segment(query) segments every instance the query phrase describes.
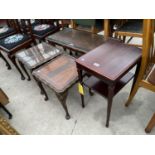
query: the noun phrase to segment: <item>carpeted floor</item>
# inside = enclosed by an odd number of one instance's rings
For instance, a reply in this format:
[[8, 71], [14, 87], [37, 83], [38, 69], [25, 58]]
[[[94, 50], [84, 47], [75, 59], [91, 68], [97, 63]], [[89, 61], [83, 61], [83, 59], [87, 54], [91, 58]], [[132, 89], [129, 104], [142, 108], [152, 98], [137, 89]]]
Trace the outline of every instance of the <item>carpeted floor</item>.
[[[35, 134], [145, 134], [144, 129], [146, 126], [152, 115], [155, 111], [154, 101], [155, 99], [154, 93], [144, 89], [140, 89], [133, 101], [133, 103], [130, 107], [126, 108], [124, 104], [127, 99], [131, 86], [131, 82], [122, 89], [114, 99], [113, 104], [111, 116], [110, 127], [108, 128], [105, 127], [106, 115], [107, 102], [104, 98], [96, 94], [91, 98], [87, 92], [86, 95], [86, 107], [82, 110], [80, 97], [77, 91], [77, 84], [69, 91], [69, 95], [67, 101], [69, 111], [71, 115], [71, 119], [66, 121], [64, 111], [54, 93], [47, 87], [47, 91], [49, 96], [49, 101], [44, 101], [43, 96], [40, 95], [40, 92], [35, 82], [36, 81], [24, 81], [20, 80], [20, 77], [14, 66], [12, 70], [7, 70], [4, 62], [0, 58], [0, 86], [6, 93], [10, 99], [10, 104], [7, 105], [7, 108], [11, 111], [13, 115], [13, 119], [9, 121], [16, 129], [20, 134], [34, 135]], [[7, 115], [0, 109], [0, 114], [7, 118]], [[151, 134], [155, 134], [155, 129], [153, 129]]]

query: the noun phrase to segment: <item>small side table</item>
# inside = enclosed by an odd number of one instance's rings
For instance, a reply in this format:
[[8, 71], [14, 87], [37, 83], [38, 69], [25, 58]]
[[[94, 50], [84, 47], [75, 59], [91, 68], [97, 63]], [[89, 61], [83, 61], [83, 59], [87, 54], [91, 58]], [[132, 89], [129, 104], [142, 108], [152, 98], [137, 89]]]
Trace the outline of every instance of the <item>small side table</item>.
[[42, 83], [50, 87], [55, 93], [63, 107], [66, 113], [66, 119], [70, 119], [70, 114], [69, 114], [66, 102], [67, 97], [69, 88], [76, 83], [78, 79], [78, 75], [76, 67], [75, 58], [72, 57], [68, 55], [61, 55], [59, 56], [53, 60], [52, 60], [48, 63], [44, 65], [38, 69], [33, 71], [33, 75], [38, 83], [38, 85], [40, 88], [43, 93], [44, 91], [45, 99], [46, 100], [48, 100], [48, 98], [47, 94], [44, 89]]
[[[141, 49], [127, 45], [126, 45], [119, 41], [114, 39], [108, 39], [107, 41], [100, 46], [86, 54], [76, 60], [78, 71], [80, 84], [82, 85], [81, 87], [84, 85], [88, 87], [108, 99], [107, 115], [106, 126], [107, 128], [109, 125], [110, 115], [111, 111], [113, 98], [134, 76], [133, 85], [134, 85], [137, 74], [139, 72], [139, 68], [141, 60]], [[90, 75], [92, 75], [85, 81], [83, 81], [82, 71], [83, 72], [84, 71]], [[134, 75], [129, 72], [135, 65], [137, 65], [137, 69], [136, 70], [135, 75]], [[81, 93], [82, 104], [84, 108], [84, 95]]]
[[30, 76], [27, 71], [26, 68], [30, 70], [31, 74], [33, 70], [39, 67], [45, 63], [51, 60], [59, 55], [63, 53], [63, 51], [44, 42], [42, 43], [41, 43], [37, 45], [27, 49], [19, 52], [16, 54], [16, 58], [17, 58], [22, 68], [25, 72], [25, 73], [28, 77], [28, 81], [32, 80], [31, 79]]

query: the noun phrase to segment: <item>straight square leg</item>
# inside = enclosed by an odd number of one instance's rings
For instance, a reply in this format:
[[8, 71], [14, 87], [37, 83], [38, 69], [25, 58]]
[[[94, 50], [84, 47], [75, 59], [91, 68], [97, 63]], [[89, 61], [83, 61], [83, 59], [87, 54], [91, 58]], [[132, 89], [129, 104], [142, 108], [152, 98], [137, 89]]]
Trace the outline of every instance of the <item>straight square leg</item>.
[[109, 127], [109, 123], [111, 111], [113, 99], [114, 93], [115, 85], [109, 85], [108, 88], [108, 102], [107, 113], [106, 126], [107, 127]]
[[[82, 70], [78, 69], [77, 72], [78, 70], [79, 82], [83, 87], [83, 81]], [[84, 108], [85, 106], [84, 99], [84, 95], [80, 94], [82, 103], [82, 107]]]

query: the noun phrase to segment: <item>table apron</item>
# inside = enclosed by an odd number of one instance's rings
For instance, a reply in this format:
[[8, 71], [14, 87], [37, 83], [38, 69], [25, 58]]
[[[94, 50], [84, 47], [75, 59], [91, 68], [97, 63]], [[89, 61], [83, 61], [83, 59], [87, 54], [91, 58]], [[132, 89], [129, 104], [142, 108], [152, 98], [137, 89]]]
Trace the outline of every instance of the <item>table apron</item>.
[[109, 85], [111, 85], [115, 84], [115, 81], [112, 81], [108, 79], [107, 78], [100, 75], [96, 73], [95, 73], [89, 69], [79, 64], [77, 64], [77, 69], [83, 71], [85, 71], [89, 74], [94, 76], [100, 79], [104, 82]]
[[114, 81], [107, 79], [109, 78], [103, 77], [103, 76], [98, 74], [91, 70], [86, 67], [83, 66], [78, 63], [76, 63], [78, 71], [79, 70], [83, 70], [87, 72], [89, 73], [87, 74], [91, 73], [90, 74], [95, 76], [96, 77], [100, 79], [107, 84], [110, 85], [116, 84], [123, 76], [127, 74], [127, 72], [137, 65], [141, 62], [141, 58], [139, 58], [134, 64], [133, 62], [133, 66], [132, 64], [121, 76], [118, 77], [120, 78], [118, 78]]

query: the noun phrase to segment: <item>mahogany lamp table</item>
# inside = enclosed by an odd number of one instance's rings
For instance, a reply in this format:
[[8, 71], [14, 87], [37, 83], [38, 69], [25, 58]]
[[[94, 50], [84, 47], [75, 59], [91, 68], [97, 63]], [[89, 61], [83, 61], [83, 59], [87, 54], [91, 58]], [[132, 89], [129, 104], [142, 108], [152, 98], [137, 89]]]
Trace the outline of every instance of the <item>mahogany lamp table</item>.
[[[110, 126], [109, 125], [109, 122], [112, 105], [113, 97], [134, 77], [133, 84], [134, 85], [137, 74], [138, 73], [141, 60], [141, 49], [132, 46], [126, 45], [119, 41], [114, 39], [108, 39], [105, 43], [77, 59], [76, 62], [78, 70], [80, 84], [86, 86], [91, 89], [103, 96], [107, 98], [108, 102], [107, 110], [106, 127]], [[83, 81], [82, 71], [84, 71], [91, 75], [86, 81]], [[135, 74], [131, 74], [129, 71], [136, 65], [137, 65], [137, 70], [136, 68]], [[82, 104], [84, 108], [84, 102], [84, 96], [85, 95], [81, 94]]]

